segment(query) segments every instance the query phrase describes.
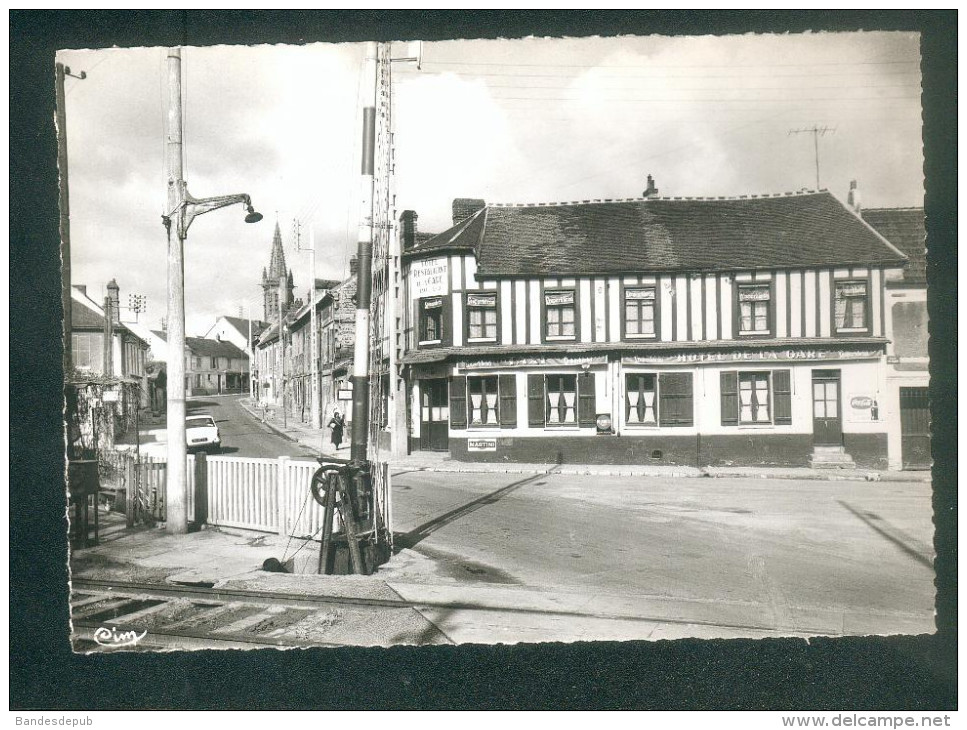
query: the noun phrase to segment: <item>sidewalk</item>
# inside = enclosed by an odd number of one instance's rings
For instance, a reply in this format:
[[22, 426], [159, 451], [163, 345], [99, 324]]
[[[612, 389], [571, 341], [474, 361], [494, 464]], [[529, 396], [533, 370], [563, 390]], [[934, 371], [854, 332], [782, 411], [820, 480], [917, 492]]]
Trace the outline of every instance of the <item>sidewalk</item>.
[[[685, 477], [700, 478], [780, 479], [836, 481], [930, 482], [931, 471], [880, 471], [863, 469], [847, 470], [819, 470], [806, 467], [705, 467], [653, 465], [587, 465], [539, 463], [493, 462], [463, 462], [454, 460], [445, 452], [415, 452], [407, 456], [392, 458], [390, 462], [394, 471], [419, 471], [469, 473], [545, 474], [550, 473], [573, 475], [652, 477], [679, 478]], [[268, 409], [263, 422], [276, 433], [321, 455], [349, 458], [348, 442], [337, 452], [331, 443], [328, 428], [316, 429], [291, 417], [284, 423], [279, 409]], [[238, 402], [256, 418], [263, 419], [262, 409], [256, 409], [249, 399], [243, 399]]]

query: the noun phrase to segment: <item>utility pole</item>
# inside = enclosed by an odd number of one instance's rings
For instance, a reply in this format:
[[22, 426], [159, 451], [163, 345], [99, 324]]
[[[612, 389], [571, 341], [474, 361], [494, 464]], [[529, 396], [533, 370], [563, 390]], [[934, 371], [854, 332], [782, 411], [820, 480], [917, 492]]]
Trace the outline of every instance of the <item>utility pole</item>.
[[187, 472], [185, 354], [184, 256], [184, 244], [189, 226], [197, 216], [238, 202], [248, 210], [244, 220], [249, 223], [259, 222], [263, 217], [255, 211], [247, 194], [236, 194], [198, 199], [188, 193], [184, 177], [182, 116], [181, 47], [168, 48], [166, 63], [166, 82], [168, 93], [166, 114], [165, 167], [167, 191], [166, 213], [161, 217], [167, 232], [167, 331], [168, 347], [167, 370], [167, 439], [166, 528], [170, 533], [181, 534], [187, 533]]
[[63, 368], [66, 376], [73, 367], [72, 348], [72, 313], [70, 225], [68, 159], [66, 124], [66, 111], [65, 76], [80, 79], [86, 79], [86, 73], [82, 71], [79, 75], [73, 75], [69, 68], [58, 62], [55, 66], [56, 108], [56, 119], [58, 150], [59, 188], [59, 232], [61, 241], [63, 326], [64, 338]]
[[287, 416], [285, 396], [286, 395], [285, 382], [285, 357], [284, 326], [284, 293], [286, 289], [286, 276], [283, 274], [280, 278], [279, 292], [278, 296], [279, 306], [279, 316], [278, 339], [279, 353], [278, 358], [280, 378], [279, 379], [284, 428], [287, 428]]
[[357, 465], [363, 465], [368, 459], [369, 406], [369, 367], [370, 317], [373, 238], [373, 217], [376, 93], [377, 42], [366, 42], [363, 66], [363, 87], [366, 91], [363, 103], [362, 153], [361, 166], [361, 201], [357, 251], [357, 280], [355, 342], [352, 380], [353, 384], [353, 409], [351, 459]]
[[816, 180], [816, 190], [821, 190], [820, 181], [820, 159], [818, 143], [818, 136], [824, 136], [828, 133], [833, 133], [837, 130], [825, 126], [821, 127], [814, 125], [812, 127], [790, 130], [787, 135], [812, 134], [814, 138], [814, 149]]
[[293, 226], [296, 242], [296, 250], [301, 251], [309, 250], [309, 269], [310, 287], [309, 291], [310, 317], [310, 393], [311, 405], [310, 414], [312, 428], [321, 428], [320, 399], [318, 365], [318, 339], [316, 313], [316, 297], [315, 258], [316, 252], [314, 230], [310, 227], [308, 249], [304, 249], [301, 244], [301, 231], [302, 225], [300, 221], [294, 220]]

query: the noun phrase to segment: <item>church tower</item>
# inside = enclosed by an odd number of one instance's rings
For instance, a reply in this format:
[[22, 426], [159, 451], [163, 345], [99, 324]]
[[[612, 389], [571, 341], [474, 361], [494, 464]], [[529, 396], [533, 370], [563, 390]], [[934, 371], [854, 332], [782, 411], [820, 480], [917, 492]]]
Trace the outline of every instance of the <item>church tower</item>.
[[293, 303], [294, 284], [291, 270], [287, 270], [279, 225], [276, 221], [271, 253], [269, 269], [263, 268], [262, 279], [262, 286], [264, 294], [264, 320], [270, 323], [278, 321], [279, 317], [279, 294], [280, 278], [286, 276], [286, 285], [283, 297], [283, 315]]

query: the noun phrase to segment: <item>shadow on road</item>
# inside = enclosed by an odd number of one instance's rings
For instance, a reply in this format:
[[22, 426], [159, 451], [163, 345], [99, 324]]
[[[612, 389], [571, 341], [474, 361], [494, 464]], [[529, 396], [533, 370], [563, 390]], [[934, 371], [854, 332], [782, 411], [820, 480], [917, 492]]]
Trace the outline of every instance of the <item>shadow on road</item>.
[[918, 562], [932, 570], [934, 566], [930, 551], [918, 540], [907, 535], [902, 531], [890, 524], [874, 512], [858, 510], [843, 500], [836, 501], [872, 529], [900, 548], [905, 553]]
[[493, 504], [513, 492], [546, 476], [546, 474], [537, 474], [510, 484], [445, 513], [422, 524], [408, 532], [394, 536], [394, 543], [396, 552], [414, 547], [435, 531], [471, 514], [482, 507]]

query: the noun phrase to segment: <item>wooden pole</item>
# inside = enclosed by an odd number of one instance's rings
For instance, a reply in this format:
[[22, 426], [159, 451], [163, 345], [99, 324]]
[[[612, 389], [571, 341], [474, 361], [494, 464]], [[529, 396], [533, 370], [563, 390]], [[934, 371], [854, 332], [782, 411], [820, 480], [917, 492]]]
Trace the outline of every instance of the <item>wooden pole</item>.
[[72, 315], [70, 226], [68, 174], [68, 158], [66, 126], [65, 66], [60, 63], [55, 63], [56, 104], [56, 117], [58, 152], [59, 186], [59, 211], [60, 215], [59, 228], [61, 243], [62, 295], [63, 314], [64, 318], [63, 331], [64, 341], [63, 364], [65, 375], [71, 371], [73, 365], [72, 352]]

